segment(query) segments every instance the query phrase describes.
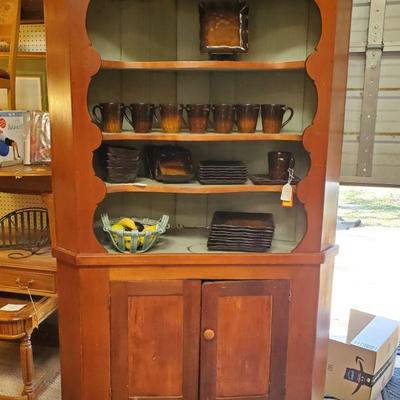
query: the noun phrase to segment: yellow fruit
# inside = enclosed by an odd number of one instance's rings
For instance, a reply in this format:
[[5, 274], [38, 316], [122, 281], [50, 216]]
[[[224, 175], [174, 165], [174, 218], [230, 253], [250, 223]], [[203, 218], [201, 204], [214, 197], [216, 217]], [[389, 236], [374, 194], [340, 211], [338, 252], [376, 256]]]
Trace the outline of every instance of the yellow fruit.
[[123, 218], [117, 223], [123, 226], [126, 230], [137, 230], [137, 228], [134, 221], [132, 219], [128, 218]]
[[[146, 226], [144, 229], [145, 232], [149, 232], [157, 230], [157, 225], [148, 225], [150, 226]], [[154, 237], [154, 235], [151, 235], [150, 238], [153, 239]]]
[[132, 249], [131, 248], [132, 238], [128, 236], [126, 237], [125, 237], [124, 241], [125, 245], [125, 249], [128, 250]]
[[[124, 231], [124, 226], [120, 224], [116, 224], [112, 225], [111, 229], [113, 230], [117, 230]], [[112, 235], [114, 239], [114, 240], [118, 241], [118, 237], [119, 237], [117, 234], [113, 233]]]

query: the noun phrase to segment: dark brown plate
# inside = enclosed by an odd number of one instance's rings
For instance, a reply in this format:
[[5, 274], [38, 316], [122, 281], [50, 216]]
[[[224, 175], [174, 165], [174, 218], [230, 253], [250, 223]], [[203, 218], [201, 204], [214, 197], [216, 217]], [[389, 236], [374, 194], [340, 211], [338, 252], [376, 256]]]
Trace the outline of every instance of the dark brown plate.
[[[269, 175], [265, 175], [259, 174], [258, 175], [254, 175], [249, 177], [250, 180], [256, 185], [282, 185], [287, 183], [287, 180], [274, 180], [269, 177]], [[295, 176], [292, 182], [292, 184], [297, 184], [300, 182], [300, 178], [296, 176]]]
[[260, 252], [260, 253], [268, 251], [270, 247], [251, 247], [237, 246], [217, 245], [209, 245], [207, 250], [214, 251], [224, 251], [245, 252]]
[[267, 213], [254, 213], [234, 212], [230, 212], [218, 211], [214, 213], [214, 214], [211, 226], [216, 226], [228, 228], [243, 228], [253, 230], [265, 229], [270, 228], [274, 228], [273, 214]]
[[246, 183], [247, 182], [247, 178], [246, 180], [200, 180], [199, 178], [199, 183], [203, 185], [242, 185]]
[[246, 168], [246, 165], [241, 161], [202, 161], [198, 164], [200, 168], [204, 167], [205, 168], [224, 168], [228, 167], [233, 168]]

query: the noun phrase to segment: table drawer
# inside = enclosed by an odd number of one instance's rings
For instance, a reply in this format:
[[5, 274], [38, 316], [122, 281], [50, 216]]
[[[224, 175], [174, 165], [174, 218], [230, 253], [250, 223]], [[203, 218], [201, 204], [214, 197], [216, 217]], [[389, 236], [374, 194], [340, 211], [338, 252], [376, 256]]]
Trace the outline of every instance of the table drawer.
[[26, 287], [28, 286], [32, 294], [56, 294], [56, 284], [55, 273], [49, 272], [40, 272], [21, 269], [17, 269], [5, 267], [0, 267], [0, 290], [26, 293]]

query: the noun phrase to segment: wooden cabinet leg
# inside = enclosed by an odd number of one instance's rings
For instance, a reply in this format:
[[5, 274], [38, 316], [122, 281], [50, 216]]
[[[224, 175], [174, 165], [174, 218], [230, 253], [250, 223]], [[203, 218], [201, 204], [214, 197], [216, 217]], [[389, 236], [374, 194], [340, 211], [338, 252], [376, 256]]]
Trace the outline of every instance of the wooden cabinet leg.
[[34, 400], [34, 388], [33, 384], [34, 372], [33, 356], [31, 340], [31, 335], [27, 333], [25, 337], [21, 339], [20, 344], [20, 356], [22, 376], [23, 381], [24, 385], [24, 389], [23, 394], [27, 395], [27, 400]]

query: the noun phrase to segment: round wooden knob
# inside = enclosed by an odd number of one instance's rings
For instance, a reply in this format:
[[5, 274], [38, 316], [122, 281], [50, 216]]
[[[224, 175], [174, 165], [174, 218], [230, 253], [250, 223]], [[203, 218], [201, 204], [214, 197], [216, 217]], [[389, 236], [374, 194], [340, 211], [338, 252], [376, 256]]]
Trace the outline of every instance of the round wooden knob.
[[205, 340], [209, 341], [213, 340], [215, 336], [215, 332], [211, 329], [206, 329], [203, 334]]

